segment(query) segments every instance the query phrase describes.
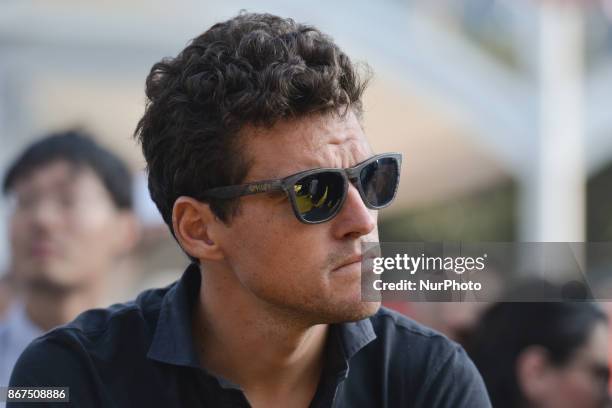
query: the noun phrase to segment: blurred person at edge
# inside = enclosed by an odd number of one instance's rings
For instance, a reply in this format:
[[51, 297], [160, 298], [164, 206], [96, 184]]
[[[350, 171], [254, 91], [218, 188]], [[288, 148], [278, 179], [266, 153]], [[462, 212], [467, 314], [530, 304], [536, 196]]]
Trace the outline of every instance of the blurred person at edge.
[[11, 284], [12, 280], [8, 272], [6, 273], [0, 272], [0, 322], [3, 320], [6, 313], [7, 312], [12, 299], [12, 292], [13, 292]]
[[10, 264], [11, 284], [16, 290], [13, 301], [0, 324], [0, 386], [8, 386], [10, 374], [16, 360], [30, 341], [52, 328], [69, 322], [84, 310], [101, 306], [107, 291], [105, 277], [119, 257], [131, 249], [137, 238], [137, 223], [132, 211], [131, 174], [125, 164], [111, 152], [100, 146], [88, 135], [80, 131], [68, 131], [50, 135], [30, 145], [9, 167], [4, 180], [3, 189], [9, 201], [11, 259]]
[[487, 309], [476, 327], [467, 347], [468, 351], [484, 378], [493, 406], [497, 408], [594, 408], [611, 406], [608, 388], [609, 375], [608, 354], [608, 322], [606, 313], [596, 303], [582, 302], [501, 302], [492, 305]]
[[144, 291], [135, 301], [102, 310], [86, 312], [69, 325], [53, 331], [32, 343], [18, 360], [9, 383], [15, 386], [58, 385], [70, 387], [70, 402], [77, 407], [361, 407], [486, 408], [490, 405], [482, 379], [462, 348], [433, 330], [380, 306], [380, 301], [362, 301], [361, 284], [362, 243], [378, 242], [377, 210], [392, 203], [399, 183], [401, 155], [396, 153], [373, 154], [362, 127], [361, 97], [366, 85], [358, 69], [332, 39], [312, 26], [268, 14], [242, 13], [233, 18], [216, 24], [195, 39], [174, 58], [166, 58], [154, 65], [146, 82], [147, 106], [136, 132], [147, 162], [149, 191], [168, 226], [191, 262], [180, 279], [169, 287]]

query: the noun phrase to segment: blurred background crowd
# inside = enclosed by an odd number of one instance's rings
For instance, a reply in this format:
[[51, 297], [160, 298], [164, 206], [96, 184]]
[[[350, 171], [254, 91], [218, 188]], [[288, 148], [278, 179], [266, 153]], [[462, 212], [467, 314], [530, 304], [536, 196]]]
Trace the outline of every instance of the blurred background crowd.
[[[612, 241], [612, 115], [608, 104], [612, 99], [612, 0], [466, 0], [298, 1], [148, 1], [0, 0], [0, 174], [5, 194], [0, 203], [0, 385], [6, 385], [14, 351], [22, 342], [75, 317], [81, 310], [130, 299], [143, 289], [164, 285], [176, 280], [188, 261], [175, 244], [148, 195], [143, 157], [131, 136], [144, 108], [144, 80], [151, 66], [163, 57], [177, 54], [189, 40], [217, 21], [234, 16], [241, 9], [270, 12], [312, 24], [331, 35], [349, 55], [372, 66], [375, 76], [365, 96], [365, 129], [375, 151], [400, 151], [405, 158], [397, 203], [380, 213], [380, 241], [556, 241], [563, 242]], [[517, 308], [501, 305], [438, 303], [398, 303], [389, 305], [465, 344], [483, 373], [492, 396], [503, 396], [495, 406], [523, 406], [527, 400], [534, 406], [603, 406], [608, 373], [607, 304], [542, 305], [524, 304]], [[505, 354], [508, 359], [494, 369], [482, 362]]]

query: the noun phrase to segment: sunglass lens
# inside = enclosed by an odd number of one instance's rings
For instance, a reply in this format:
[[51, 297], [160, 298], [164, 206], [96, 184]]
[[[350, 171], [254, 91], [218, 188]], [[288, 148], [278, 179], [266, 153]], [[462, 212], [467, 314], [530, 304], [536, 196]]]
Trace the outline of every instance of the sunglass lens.
[[381, 208], [390, 204], [395, 196], [399, 179], [399, 163], [395, 158], [389, 157], [383, 157], [373, 162], [362, 169], [360, 176], [360, 181], [364, 192], [365, 198], [372, 207]]
[[309, 222], [319, 222], [327, 219], [333, 215], [342, 201], [345, 181], [341, 174], [332, 172], [322, 172], [304, 177], [295, 183], [294, 188], [296, 205], [299, 213], [303, 219]]

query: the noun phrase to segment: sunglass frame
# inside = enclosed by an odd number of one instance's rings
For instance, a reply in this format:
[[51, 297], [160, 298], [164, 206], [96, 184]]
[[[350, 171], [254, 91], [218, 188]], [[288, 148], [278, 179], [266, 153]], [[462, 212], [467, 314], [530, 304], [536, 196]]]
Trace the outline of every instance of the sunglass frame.
[[[293, 211], [296, 217], [300, 221], [307, 224], [316, 224], [328, 221], [335, 217], [344, 204], [348, 194], [348, 184], [349, 180], [357, 189], [365, 206], [371, 209], [379, 209], [384, 208], [392, 203], [396, 195], [400, 180], [402, 159], [402, 153], [393, 152], [391, 153], [385, 153], [376, 155], [360, 163], [353, 167], [344, 169], [340, 168], [318, 168], [306, 170], [293, 174], [281, 179], [263, 180], [237, 185], [217, 187], [203, 191], [202, 198], [230, 199], [248, 195], [279, 191], [285, 192], [291, 201]], [[294, 188], [295, 183], [303, 178], [320, 173], [329, 173], [340, 174], [343, 179], [343, 189], [341, 201], [327, 218], [321, 220], [313, 221], [306, 220], [299, 211], [296, 200], [296, 194]], [[391, 200], [387, 204], [380, 206], [376, 206], [371, 204], [366, 197], [363, 187], [359, 181], [361, 171], [370, 164], [378, 160], [386, 158], [391, 158], [397, 161], [398, 169], [398, 176]]]

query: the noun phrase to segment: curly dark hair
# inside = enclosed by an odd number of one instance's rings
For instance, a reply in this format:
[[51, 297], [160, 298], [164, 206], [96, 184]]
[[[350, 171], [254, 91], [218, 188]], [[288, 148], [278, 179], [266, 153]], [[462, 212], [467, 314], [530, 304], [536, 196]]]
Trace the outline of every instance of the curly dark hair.
[[[249, 170], [252, 160], [241, 148], [240, 131], [245, 125], [269, 127], [282, 119], [299, 118], [312, 113], [327, 113], [343, 115], [350, 109], [360, 118], [362, 112], [361, 97], [370, 76], [367, 65], [354, 65], [346, 54], [329, 37], [313, 27], [273, 15], [242, 12], [230, 20], [216, 24], [195, 39], [175, 58], [165, 58], [153, 66], [146, 80], [147, 103], [144, 115], [138, 125], [134, 136], [140, 141], [147, 164], [150, 193], [172, 233], [172, 209], [175, 201], [181, 194], [203, 200], [200, 193], [208, 188], [241, 183]], [[238, 209], [237, 200], [207, 200], [214, 214], [224, 222], [228, 222]]]

